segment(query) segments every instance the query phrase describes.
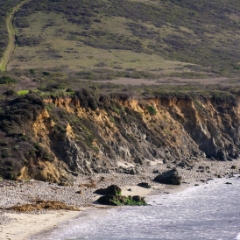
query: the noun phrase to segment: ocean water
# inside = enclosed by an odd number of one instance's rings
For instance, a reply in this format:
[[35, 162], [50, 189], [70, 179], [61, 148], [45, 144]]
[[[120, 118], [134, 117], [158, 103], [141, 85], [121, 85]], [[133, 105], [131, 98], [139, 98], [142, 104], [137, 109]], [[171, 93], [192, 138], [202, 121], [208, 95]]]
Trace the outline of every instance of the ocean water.
[[[219, 179], [211, 181], [207, 184], [187, 189], [185, 191], [172, 194], [168, 194], [152, 196], [147, 197], [147, 202], [151, 205], [140, 207], [118, 207], [105, 210], [93, 210], [80, 214], [78, 218], [67, 222], [56, 229], [33, 237], [32, 240], [68, 240], [72, 239], [79, 240], [131, 240], [135, 239], [144, 240], [160, 239], [165, 240], [199, 240], [203, 239], [226, 240], [240, 240], [240, 178], [236, 177], [229, 179]], [[224, 184], [228, 182], [233, 184]]]

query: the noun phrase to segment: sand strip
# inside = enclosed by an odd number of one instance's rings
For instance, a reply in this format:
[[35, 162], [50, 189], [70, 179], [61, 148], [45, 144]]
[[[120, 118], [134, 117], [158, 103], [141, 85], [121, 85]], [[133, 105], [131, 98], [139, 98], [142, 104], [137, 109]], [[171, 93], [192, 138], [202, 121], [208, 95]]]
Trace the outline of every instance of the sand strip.
[[12, 220], [5, 225], [0, 225], [0, 240], [27, 240], [30, 236], [42, 231], [46, 231], [70, 219], [77, 217], [81, 213], [76, 211], [67, 211], [61, 210], [59, 211], [50, 211], [44, 214], [30, 214], [22, 213], [24, 214], [5, 213], [5, 216], [10, 217]]

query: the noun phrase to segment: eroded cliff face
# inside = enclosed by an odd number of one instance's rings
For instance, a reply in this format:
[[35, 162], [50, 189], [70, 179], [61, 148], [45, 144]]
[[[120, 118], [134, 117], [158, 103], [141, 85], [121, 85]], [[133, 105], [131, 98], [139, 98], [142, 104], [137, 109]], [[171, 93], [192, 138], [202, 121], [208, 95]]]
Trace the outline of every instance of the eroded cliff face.
[[[177, 165], [182, 162], [191, 163], [200, 158], [206, 157], [221, 160], [228, 160], [239, 157], [239, 106], [238, 101], [219, 101], [215, 99], [180, 97], [163, 97], [144, 99], [122, 99], [118, 96], [99, 100], [99, 106], [93, 109], [89, 107], [81, 107], [81, 101], [76, 98], [51, 98], [45, 100], [46, 107], [33, 124], [33, 129], [36, 140], [51, 151], [55, 158], [55, 162], [62, 162], [65, 170], [75, 174], [79, 173], [88, 174], [95, 172], [106, 172], [113, 171], [133, 173], [138, 171], [138, 167], [149, 162], [164, 161], [162, 162], [174, 161]], [[60, 133], [55, 130], [61, 127]]]
[[[239, 133], [240, 113], [240, 104], [237, 96], [226, 98], [220, 98], [184, 95], [178, 96], [167, 95], [145, 98], [136, 98], [127, 96], [123, 94], [95, 95], [84, 90], [70, 97], [51, 97], [43, 100], [44, 105], [35, 112], [35, 117], [28, 121], [26, 135], [28, 135], [32, 145], [29, 144], [24, 159], [18, 167], [19, 171], [16, 175], [18, 179], [34, 178], [54, 182], [59, 182], [73, 175], [117, 171], [115, 172], [136, 173], [147, 164], [158, 162], [168, 163], [170, 161], [176, 164], [188, 165], [201, 158], [213, 158], [219, 160], [229, 160], [238, 158], [240, 152]], [[18, 136], [15, 141], [20, 141]], [[4, 160], [6, 163], [11, 160]]]

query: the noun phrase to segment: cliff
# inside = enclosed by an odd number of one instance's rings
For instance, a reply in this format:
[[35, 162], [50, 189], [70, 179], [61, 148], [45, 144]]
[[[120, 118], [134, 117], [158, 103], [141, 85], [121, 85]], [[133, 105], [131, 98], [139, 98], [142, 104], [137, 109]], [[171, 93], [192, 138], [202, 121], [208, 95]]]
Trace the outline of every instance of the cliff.
[[164, 163], [173, 162], [177, 165], [186, 166], [190, 165], [202, 158], [212, 158], [223, 161], [239, 158], [240, 149], [239, 137], [240, 107], [238, 94], [230, 94], [218, 95], [214, 93], [208, 95], [194, 94], [156, 94], [152, 96], [136, 96], [122, 93], [114, 94], [99, 94], [91, 90], [82, 89], [72, 95], [59, 97], [49, 97], [41, 98], [37, 95], [29, 94], [24, 97], [2, 101], [2, 108], [0, 118], [1, 139], [0, 146], [1, 155], [0, 160], [0, 175], [5, 178], [20, 179], [32, 178], [54, 182], [61, 182], [69, 178], [73, 175], [117, 171], [136, 175], [144, 165], [160, 161]]

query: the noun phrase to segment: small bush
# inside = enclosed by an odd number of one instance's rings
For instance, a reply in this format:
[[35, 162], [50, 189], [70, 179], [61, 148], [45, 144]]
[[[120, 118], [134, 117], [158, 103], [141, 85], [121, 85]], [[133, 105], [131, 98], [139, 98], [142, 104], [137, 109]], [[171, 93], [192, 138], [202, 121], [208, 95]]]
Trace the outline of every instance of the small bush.
[[41, 73], [45, 76], [49, 76], [51, 74], [49, 72], [45, 72], [45, 71]]
[[156, 115], [157, 113], [157, 109], [156, 111], [155, 107], [149, 105], [148, 104], [147, 109], [150, 115]]
[[29, 71], [32, 75], [33, 73], [34, 75], [35, 71], [34, 69], [30, 69]]
[[16, 80], [7, 76], [4, 76], [0, 78], [0, 84], [7, 84], [16, 83]]
[[4, 95], [8, 96], [12, 96], [16, 94], [17, 93], [13, 90], [11, 89], [9, 90], [5, 92], [4, 91]]

